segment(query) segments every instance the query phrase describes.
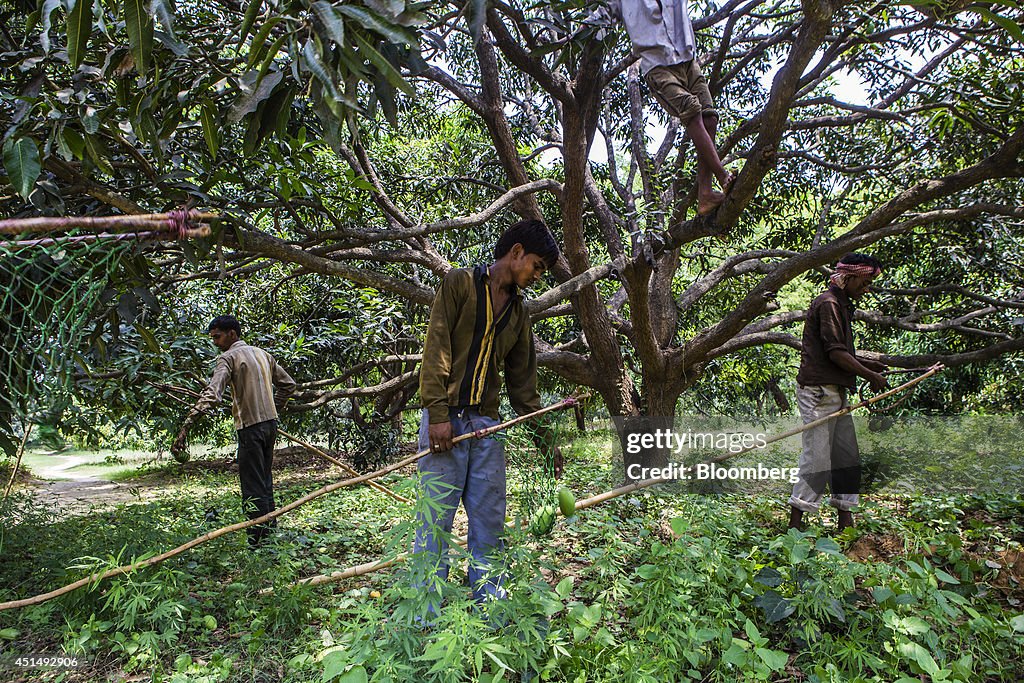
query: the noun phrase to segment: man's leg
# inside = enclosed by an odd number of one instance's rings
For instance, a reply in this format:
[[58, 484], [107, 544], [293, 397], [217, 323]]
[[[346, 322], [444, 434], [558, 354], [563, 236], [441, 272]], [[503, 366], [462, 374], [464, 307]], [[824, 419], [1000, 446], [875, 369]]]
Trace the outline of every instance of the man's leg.
[[724, 201], [725, 194], [714, 190], [712, 184], [712, 177], [716, 178], [724, 189], [730, 182], [729, 175], [722, 164], [718, 155], [713, 138], [713, 134], [706, 127], [706, 121], [713, 120], [712, 131], [717, 129], [717, 119], [709, 119], [702, 115], [696, 115], [685, 124], [686, 130], [694, 146], [697, 156], [698, 213], [702, 215], [709, 213]]
[[[270, 459], [266, 455], [271, 428], [276, 435], [276, 423], [264, 422], [241, 429], [237, 432], [238, 442], [238, 462], [243, 512], [250, 520], [259, 517], [273, 510], [272, 478], [269, 471], [272, 460], [273, 438], [269, 439]], [[256, 547], [267, 533], [266, 526], [261, 524], [247, 529], [250, 545]]]
[[[794, 485], [792, 494], [788, 502], [791, 507], [790, 528], [801, 528], [803, 513], [815, 511], [819, 508], [829, 476], [831, 465], [831, 445], [834, 420], [802, 432], [802, 448], [798, 468], [798, 480]], [[808, 424], [837, 410], [841, 401], [839, 394], [823, 386], [807, 386], [797, 388], [797, 401], [803, 423]]]
[[709, 135], [705, 122], [704, 112], [715, 116], [712, 132], [717, 129], [717, 116], [711, 108], [711, 98], [707, 84], [695, 63], [691, 61], [687, 63], [655, 67], [647, 73], [646, 80], [653, 95], [666, 112], [679, 118], [694, 145], [697, 157], [697, 179], [698, 213], [702, 215], [709, 213], [724, 201], [725, 195], [713, 189], [711, 179], [716, 176], [724, 188], [729, 181], [729, 176], [720, 161], [713, 140], [713, 132]]
[[[265, 427], [263, 450], [264, 496], [261, 511], [265, 514], [276, 509], [272, 474], [274, 451], [276, 446], [277, 426], [277, 420], [273, 420], [263, 423]], [[267, 529], [273, 529], [277, 527], [277, 518], [266, 524]]]
[[[473, 443], [463, 498], [469, 522], [468, 547], [472, 556], [468, 577], [476, 600], [482, 600], [489, 595], [501, 596], [500, 577], [494, 577], [488, 555], [501, 548], [506, 510], [506, 473], [503, 444], [496, 439], [487, 438]], [[475, 430], [491, 427], [499, 423], [489, 417], [473, 414], [471, 428]]]
[[[429, 509], [418, 518], [422, 526], [417, 530], [414, 543], [414, 553], [427, 552], [437, 559], [437, 574], [442, 580], [447, 578], [449, 567], [447, 547], [438, 536], [437, 529], [450, 534], [458, 506], [465, 486], [471, 440], [466, 440], [455, 445], [452, 451], [441, 453], [430, 453], [418, 461], [418, 469], [421, 476], [422, 494], [430, 497]], [[429, 423], [428, 412], [423, 410], [419, 435], [419, 450], [426, 450], [430, 447], [428, 432]], [[454, 414], [451, 418], [453, 437], [463, 434], [463, 421]]]
[[[860, 481], [860, 459], [853, 418], [849, 414], [836, 418], [836, 424], [833, 435], [831, 457], [832, 461], [831, 494], [830, 504], [838, 510], [838, 529], [841, 531], [854, 523], [851, 510], [859, 503]], [[846, 402], [844, 397], [843, 405], [845, 408]]]

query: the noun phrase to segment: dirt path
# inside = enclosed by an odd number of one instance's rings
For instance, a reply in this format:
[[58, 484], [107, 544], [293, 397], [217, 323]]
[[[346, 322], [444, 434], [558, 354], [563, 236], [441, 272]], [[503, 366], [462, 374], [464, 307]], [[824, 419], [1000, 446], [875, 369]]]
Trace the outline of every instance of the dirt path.
[[116, 482], [96, 477], [90, 474], [76, 473], [73, 468], [88, 463], [91, 459], [81, 456], [68, 456], [52, 455], [53, 463], [36, 470], [37, 478], [29, 482], [33, 495], [47, 505], [72, 513], [89, 511], [94, 508], [110, 508], [122, 503], [143, 501], [153, 496], [147, 494], [149, 487], [144, 487]]

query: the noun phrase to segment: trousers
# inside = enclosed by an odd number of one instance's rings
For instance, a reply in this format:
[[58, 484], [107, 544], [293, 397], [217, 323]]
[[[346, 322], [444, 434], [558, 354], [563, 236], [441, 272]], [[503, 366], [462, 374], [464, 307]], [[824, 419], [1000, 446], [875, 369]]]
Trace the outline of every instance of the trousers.
[[[818, 510], [827, 485], [831, 490], [830, 504], [840, 510], [849, 511], [859, 503], [860, 463], [859, 451], [852, 417], [848, 413], [802, 433], [802, 449], [799, 461], [799, 479], [794, 485], [789, 505], [805, 512]], [[803, 422], [807, 424], [847, 407], [846, 390], [838, 385], [798, 386], [797, 394], [798, 404]]]
[[[277, 420], [268, 420], [237, 430], [239, 472], [243, 512], [251, 520], [275, 510], [272, 473], [273, 454], [277, 432]], [[259, 545], [276, 523], [260, 524], [247, 529], [250, 544], [254, 546]]]
[[[431, 553], [437, 557], [439, 577], [447, 579], [449, 567], [448, 550], [435, 532], [438, 528], [450, 534], [459, 502], [465, 506], [469, 524], [467, 544], [472, 558], [467, 574], [476, 600], [482, 600], [491, 595], [501, 596], [501, 578], [493, 575], [488, 555], [501, 548], [506, 510], [506, 474], [503, 444], [492, 438], [466, 440], [456, 444], [451, 451], [426, 455], [418, 461], [423, 493], [434, 501], [420, 518], [421, 525], [416, 534], [413, 551]], [[494, 426], [499, 422], [472, 409], [451, 409], [449, 416], [454, 437]], [[429, 414], [423, 410], [419, 434], [419, 450], [429, 449]]]

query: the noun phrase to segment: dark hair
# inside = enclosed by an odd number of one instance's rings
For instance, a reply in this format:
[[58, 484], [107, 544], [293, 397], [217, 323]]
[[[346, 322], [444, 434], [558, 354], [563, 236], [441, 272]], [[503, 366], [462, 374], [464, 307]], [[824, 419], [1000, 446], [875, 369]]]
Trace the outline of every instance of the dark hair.
[[867, 265], [880, 270], [882, 269], [881, 262], [873, 256], [861, 253], [849, 253], [840, 259], [839, 263], [842, 263], [850, 265]]
[[241, 329], [239, 321], [234, 316], [228, 315], [222, 315], [214, 318], [210, 323], [207, 331], [209, 332], [215, 329], [220, 330], [225, 332], [234, 331], [240, 336], [241, 334]]
[[528, 219], [518, 222], [507, 229], [497, 242], [494, 249], [494, 258], [499, 259], [506, 255], [516, 243], [522, 244], [526, 253], [535, 254], [541, 257], [549, 268], [553, 266], [559, 256], [559, 250], [554, 238], [543, 222], [533, 219]]

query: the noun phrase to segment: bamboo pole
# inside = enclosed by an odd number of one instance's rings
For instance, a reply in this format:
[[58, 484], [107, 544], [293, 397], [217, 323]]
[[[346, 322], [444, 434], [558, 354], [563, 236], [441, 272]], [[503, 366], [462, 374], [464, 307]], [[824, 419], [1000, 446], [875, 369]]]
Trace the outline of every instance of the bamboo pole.
[[[326, 460], [340, 467], [348, 473], [358, 477], [360, 473], [345, 463], [313, 445], [279, 428], [278, 433], [287, 439], [303, 447]], [[170, 390], [176, 390], [198, 398], [199, 394], [187, 388], [157, 383], [150, 381], [146, 382], [169, 396], [175, 400], [187, 404], [187, 402], [171, 393]], [[400, 495], [371, 480], [368, 485], [403, 503], [412, 503], [410, 499]]]
[[26, 423], [22, 439], [17, 452], [16, 462], [12, 471], [12, 473], [3, 495], [3, 499], [6, 500], [11, 490], [13, 485], [22, 460], [26, 445], [33, 427], [33, 423]]
[[[96, 585], [103, 580], [128, 573], [132, 571], [157, 564], [178, 555], [204, 543], [227, 534], [271, 521], [317, 498], [337, 490], [375, 479], [411, 464], [430, 453], [430, 449], [425, 449], [400, 461], [370, 473], [328, 485], [310, 493], [276, 510], [257, 518], [227, 526], [207, 533], [173, 549], [147, 559], [114, 568], [105, 572], [93, 574], [54, 590], [28, 598], [0, 603], [0, 611], [39, 604], [91, 584]], [[453, 444], [473, 438], [481, 439], [508, 428], [548, 413], [573, 406], [581, 397], [573, 397], [531, 413], [494, 426], [456, 437]]]
[[110, 240], [123, 241], [131, 239], [148, 240], [165, 240], [170, 241], [184, 239], [191, 239], [208, 237], [211, 233], [210, 227], [204, 224], [194, 228], [187, 228], [182, 234], [175, 230], [170, 230], [165, 226], [160, 230], [136, 232], [104, 233], [89, 235], [80, 235], [56, 238], [44, 238], [32, 240], [22, 240], [6, 242], [0, 242], [0, 246], [11, 247], [29, 247], [48, 246], [78, 243], [92, 243], [102, 240]]
[[128, 231], [138, 228], [147, 228], [159, 230], [177, 229], [176, 213], [184, 213], [184, 218], [191, 223], [198, 223], [219, 218], [218, 214], [190, 211], [149, 214], [108, 216], [102, 217], [37, 217], [0, 220], [0, 234], [15, 235], [30, 232], [66, 231], [77, 228], [92, 230], [115, 230]]
[[[941, 371], [945, 367], [940, 364], [936, 364], [923, 374], [895, 388], [797, 428], [792, 429], [766, 440], [765, 445], [785, 439], [858, 409], [869, 405], [910, 388]], [[324, 575], [317, 575], [295, 582], [291, 586], [302, 585], [316, 586], [337, 582], [345, 579], [370, 573], [392, 566], [407, 559], [409, 553], [403, 553], [392, 559], [366, 563]], [[577, 502], [576, 510], [589, 508], [630, 493], [659, 484], [676, 480], [669, 478], [650, 478], [621, 486]], [[717, 463], [763, 447], [756, 446], [711, 459], [708, 463]], [[464, 542], [464, 537], [460, 537], [456, 542]]]
[[[347, 473], [354, 476], [358, 476], [361, 474], [347, 464], [315, 446], [283, 430], [278, 429], [278, 433], [285, 438], [343, 469]], [[402, 503], [412, 503], [412, 500], [394, 492], [388, 488], [374, 481], [370, 481], [366, 483], [371, 487], [385, 494]]]

